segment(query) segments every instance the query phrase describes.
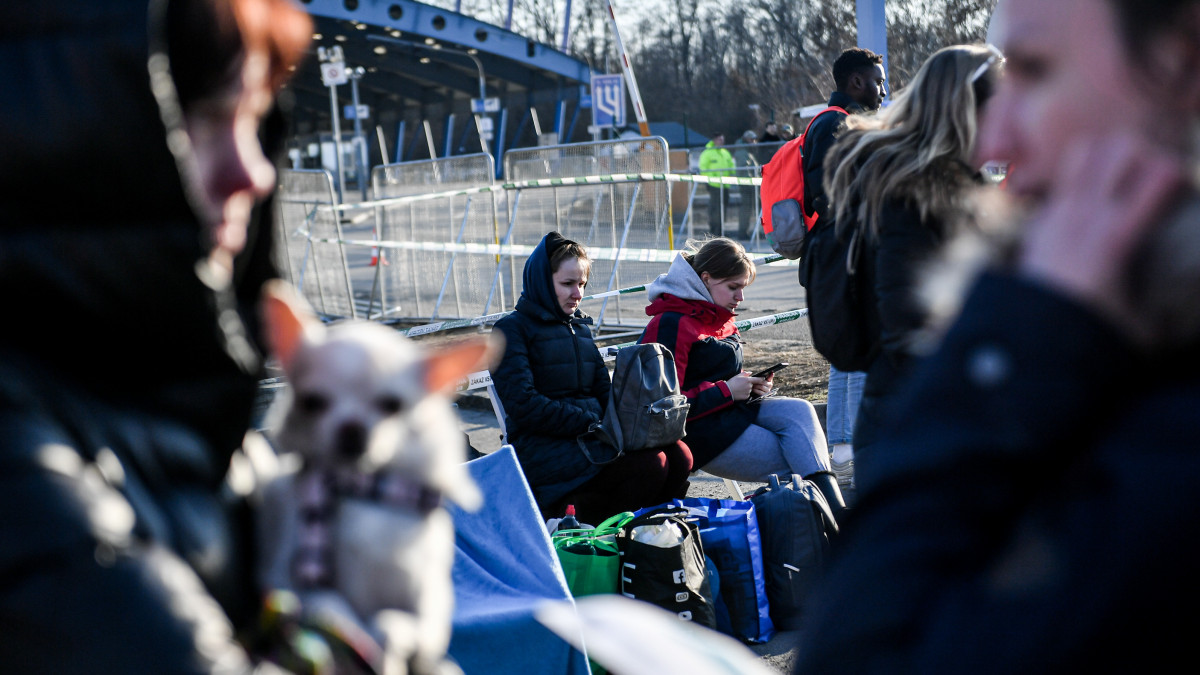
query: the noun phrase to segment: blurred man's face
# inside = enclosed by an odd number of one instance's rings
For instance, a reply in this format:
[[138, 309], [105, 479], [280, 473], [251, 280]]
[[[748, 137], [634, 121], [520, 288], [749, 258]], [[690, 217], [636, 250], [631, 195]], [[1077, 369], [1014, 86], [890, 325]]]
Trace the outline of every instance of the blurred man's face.
[[1038, 201], [1044, 197], [1058, 173], [1066, 150], [1075, 140], [1123, 129], [1150, 129], [1153, 120], [1172, 117], [1168, 101], [1153, 101], [1128, 58], [1108, 0], [1009, 0], [998, 31], [1000, 46], [1007, 59], [1006, 75], [983, 112], [980, 139], [976, 155], [980, 163], [993, 159], [1010, 163], [1007, 186], [1012, 195]]
[[251, 210], [256, 202], [272, 190], [275, 179], [274, 167], [264, 155], [258, 136], [259, 124], [270, 109], [272, 97], [268, 84], [268, 61], [264, 54], [252, 54], [245, 59], [240, 74], [214, 94], [189, 106], [185, 112], [187, 131], [193, 146], [197, 177], [203, 201], [201, 215], [209, 229], [213, 246], [211, 260], [231, 271], [233, 258], [244, 248]]

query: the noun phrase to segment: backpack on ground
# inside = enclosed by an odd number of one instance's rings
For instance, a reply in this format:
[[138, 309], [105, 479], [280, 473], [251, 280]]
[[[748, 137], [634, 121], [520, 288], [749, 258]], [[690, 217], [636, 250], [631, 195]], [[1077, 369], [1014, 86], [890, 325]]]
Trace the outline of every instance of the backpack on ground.
[[818, 216], [804, 213], [804, 189], [803, 148], [804, 140], [813, 123], [822, 115], [833, 110], [847, 114], [843, 108], [832, 106], [822, 111], [811, 120], [804, 133], [781, 146], [762, 170], [761, 194], [762, 210], [761, 220], [764, 232], [776, 252], [789, 259], [796, 260], [803, 256], [805, 235], [813, 228]]
[[805, 289], [809, 323], [814, 349], [840, 370], [850, 372], [868, 370], [880, 350], [878, 314], [871, 305], [875, 298], [871, 283], [871, 275], [864, 270], [871, 264], [872, 246], [867, 234], [857, 224], [843, 232], [828, 218], [808, 233], [805, 255], [800, 268], [800, 283]]
[[838, 526], [826, 499], [815, 485], [793, 473], [791, 483], [781, 485], [779, 475], [770, 475], [768, 484], [758, 490], [749, 498], [755, 509], [760, 534], [767, 595], [771, 619], [779, 628], [796, 629], [806, 599], [816, 584], [820, 573], [830, 554], [831, 541], [838, 532]]
[[[665, 446], [683, 438], [689, 406], [686, 397], [681, 394], [673, 355], [669, 349], [659, 343], [646, 343], [623, 347], [617, 353], [608, 405], [603, 419], [584, 435], [597, 434], [621, 454]], [[591, 460], [585, 443], [581, 440], [580, 445]]]

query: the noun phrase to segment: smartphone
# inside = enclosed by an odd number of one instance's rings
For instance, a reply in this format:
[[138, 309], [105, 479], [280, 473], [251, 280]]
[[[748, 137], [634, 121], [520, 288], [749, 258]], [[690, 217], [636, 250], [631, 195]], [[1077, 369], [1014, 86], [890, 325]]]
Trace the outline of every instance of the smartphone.
[[771, 374], [789, 366], [790, 364], [786, 362], [780, 362], [767, 368], [752, 374], [752, 377], [759, 378], [764, 378]]

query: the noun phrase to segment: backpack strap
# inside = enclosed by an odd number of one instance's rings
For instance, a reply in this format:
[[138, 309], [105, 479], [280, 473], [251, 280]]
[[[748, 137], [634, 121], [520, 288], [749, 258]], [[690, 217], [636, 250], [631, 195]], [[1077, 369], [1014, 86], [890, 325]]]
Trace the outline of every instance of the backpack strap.
[[805, 154], [804, 149], [804, 141], [806, 141], [808, 133], [812, 126], [820, 117], [829, 112], [836, 111], [848, 116], [849, 112], [838, 106], [829, 106], [814, 116], [806, 127], [804, 133], [799, 137], [801, 140], [801, 171], [803, 171], [803, 158]]
[[[804, 164], [807, 154], [805, 148], [805, 144], [809, 132], [813, 124], [822, 116], [827, 113], [836, 111], [848, 116], [850, 114], [845, 109], [838, 106], [829, 106], [820, 112], [812, 118], [806, 127], [804, 133], [798, 137], [800, 145], [800, 151], [798, 159], [798, 167], [802, 177], [805, 171]], [[808, 214], [804, 205], [804, 197], [802, 194], [799, 201], [800, 205], [800, 212], [803, 219], [806, 231], [811, 231], [816, 223], [817, 216]]]

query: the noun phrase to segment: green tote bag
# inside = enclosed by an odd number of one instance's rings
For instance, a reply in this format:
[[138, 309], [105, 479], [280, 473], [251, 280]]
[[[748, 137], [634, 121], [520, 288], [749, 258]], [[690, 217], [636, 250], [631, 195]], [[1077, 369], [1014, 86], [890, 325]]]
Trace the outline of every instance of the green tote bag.
[[552, 540], [571, 593], [576, 597], [597, 594], [618, 592], [618, 586], [620, 565], [615, 538], [615, 534], [625, 522], [633, 518], [631, 511], [613, 516], [601, 523], [594, 529], [578, 529], [560, 530], [553, 533]]

